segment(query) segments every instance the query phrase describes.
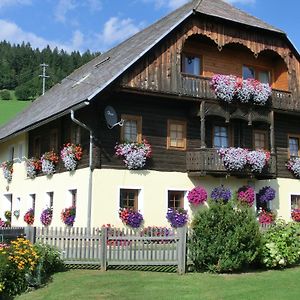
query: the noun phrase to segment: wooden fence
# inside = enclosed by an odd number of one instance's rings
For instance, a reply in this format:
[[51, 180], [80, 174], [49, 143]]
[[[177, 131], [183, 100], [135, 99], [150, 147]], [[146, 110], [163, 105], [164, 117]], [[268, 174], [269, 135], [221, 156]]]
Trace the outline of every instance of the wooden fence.
[[106, 270], [108, 266], [113, 266], [126, 265], [133, 266], [140, 265], [147, 266], [151, 265], [168, 266], [172, 265], [177, 266], [178, 273], [185, 273], [186, 269], [186, 256], [187, 228], [180, 228], [176, 230], [171, 228], [147, 228], [143, 230], [136, 230], [112, 228], [93, 228], [89, 230], [86, 228], [44, 228], [36, 228], [34, 234], [31, 234], [33, 241], [50, 245], [57, 247], [62, 253], [62, 257], [67, 264], [79, 264], [100, 265], [102, 270]]

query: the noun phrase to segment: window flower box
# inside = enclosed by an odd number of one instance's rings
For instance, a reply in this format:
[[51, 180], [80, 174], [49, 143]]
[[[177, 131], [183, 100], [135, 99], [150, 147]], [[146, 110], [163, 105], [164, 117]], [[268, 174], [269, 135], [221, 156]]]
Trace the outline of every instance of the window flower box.
[[71, 207], [66, 208], [62, 210], [61, 214], [61, 218], [64, 224], [68, 226], [73, 226], [75, 221], [76, 213], [76, 208], [75, 206], [71, 206]]
[[26, 168], [27, 176], [32, 179], [34, 179], [42, 169], [42, 165], [41, 160], [40, 160], [36, 158], [31, 158], [26, 160]]
[[292, 216], [293, 221], [298, 222], [300, 222], [300, 209], [293, 209], [291, 213], [291, 218]]
[[81, 160], [83, 152], [82, 153], [82, 148], [80, 145], [76, 145], [71, 143], [66, 143], [68, 144], [65, 144], [61, 151], [60, 156], [61, 158], [64, 163], [65, 168], [69, 171], [74, 171], [76, 168], [79, 161]]
[[166, 217], [168, 221], [173, 228], [176, 228], [185, 226], [188, 220], [188, 215], [187, 210], [185, 210], [182, 208], [177, 209], [171, 208], [169, 208], [167, 212]]
[[292, 172], [295, 177], [300, 178], [300, 158], [296, 157], [297, 158], [291, 158], [286, 164], [287, 169], [291, 172]]
[[138, 169], [142, 169], [146, 164], [147, 159], [151, 158], [152, 154], [152, 152], [151, 145], [147, 142], [148, 141], [144, 139], [142, 143], [127, 143], [117, 144], [115, 147], [115, 153], [117, 157], [119, 157], [123, 158], [123, 161], [128, 169], [134, 170]]
[[47, 175], [51, 175], [54, 174], [59, 158], [57, 154], [53, 151], [49, 151], [49, 152], [44, 153], [41, 158], [42, 168], [42, 172]]
[[7, 181], [9, 183], [11, 182], [13, 173], [13, 161], [4, 161], [3, 163], [2, 161], [1, 167], [3, 171], [3, 175], [4, 177]]
[[128, 226], [134, 229], [139, 228], [144, 220], [142, 214], [139, 212], [135, 211], [132, 209], [124, 208], [120, 208], [119, 212], [119, 216], [123, 223]]

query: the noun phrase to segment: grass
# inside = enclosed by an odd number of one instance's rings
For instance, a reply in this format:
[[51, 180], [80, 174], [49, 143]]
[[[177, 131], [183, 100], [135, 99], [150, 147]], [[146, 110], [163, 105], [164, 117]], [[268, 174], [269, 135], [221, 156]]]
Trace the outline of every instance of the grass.
[[17, 297], [16, 300], [45, 300], [70, 299], [74, 300], [79, 299], [141, 299], [145, 300], [150, 299], [188, 299], [223, 300], [227, 299], [234, 300], [277, 299], [299, 299], [300, 289], [299, 281], [300, 275], [300, 267], [278, 271], [272, 271], [249, 273], [233, 275], [220, 275], [191, 273], [181, 276], [170, 273], [139, 272], [135, 271], [109, 271], [105, 272], [88, 270], [74, 270], [63, 273], [55, 274], [53, 281], [43, 288]]
[[27, 101], [9, 100], [0, 100], [0, 126], [1, 126], [7, 122], [15, 116], [16, 116], [16, 114], [23, 110], [29, 105], [31, 104], [31, 101]]

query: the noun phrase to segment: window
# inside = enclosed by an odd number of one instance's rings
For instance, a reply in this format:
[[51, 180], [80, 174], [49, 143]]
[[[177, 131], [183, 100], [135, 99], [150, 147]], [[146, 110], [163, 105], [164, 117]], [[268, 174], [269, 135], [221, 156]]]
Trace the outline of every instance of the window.
[[121, 189], [120, 192], [120, 208], [126, 208], [133, 209], [137, 211], [138, 209], [138, 190], [136, 189]]
[[77, 196], [77, 190], [75, 189], [71, 190], [69, 190], [70, 194], [71, 194], [71, 198], [72, 206], [76, 206]]
[[54, 192], [47, 192], [46, 195], [46, 204], [45, 202], [46, 207], [51, 208], [53, 208], [54, 196]]
[[202, 61], [201, 57], [189, 54], [183, 54], [182, 59], [182, 72], [186, 74], [198, 76], [202, 75]]
[[121, 139], [122, 141], [131, 142], [141, 142], [142, 140], [142, 117], [140, 116], [127, 115], [123, 115], [120, 117], [124, 120], [124, 124], [121, 128]]
[[228, 127], [224, 126], [214, 126], [213, 129], [213, 147], [216, 148], [225, 148], [229, 147], [229, 136]]
[[300, 195], [291, 195], [291, 209], [300, 209]]
[[50, 131], [50, 150], [52, 150], [57, 151], [58, 149], [58, 134], [57, 129], [54, 129]]
[[169, 149], [173, 149], [184, 150], [186, 149], [186, 122], [184, 121], [168, 120], [167, 148]]
[[268, 149], [268, 144], [267, 131], [259, 130], [254, 130], [253, 137], [254, 142], [253, 145], [255, 150], [263, 149], [266, 150]]
[[32, 208], [35, 213], [36, 199], [36, 194], [30, 194], [29, 197], [30, 195], [30, 199], [29, 208]]
[[33, 156], [36, 157], [40, 157], [41, 155], [41, 138], [38, 136], [34, 138], [33, 143]]
[[299, 141], [300, 137], [296, 136], [290, 136], [288, 137], [289, 149], [289, 157], [299, 157]]
[[175, 209], [184, 208], [184, 192], [182, 191], [168, 191], [168, 208], [173, 208]]
[[266, 83], [271, 84], [270, 75], [270, 71], [261, 69], [256, 67], [248, 66], [243, 65], [245, 66], [242, 67], [243, 79], [255, 79], [261, 82], [262, 83]]

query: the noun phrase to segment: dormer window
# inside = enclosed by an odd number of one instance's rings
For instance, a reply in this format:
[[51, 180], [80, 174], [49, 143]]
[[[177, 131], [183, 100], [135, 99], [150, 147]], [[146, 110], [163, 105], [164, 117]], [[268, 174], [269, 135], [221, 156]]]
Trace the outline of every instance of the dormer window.
[[247, 66], [244, 65], [242, 70], [243, 74], [243, 79], [255, 79], [261, 82], [262, 83], [266, 83], [271, 84], [270, 75], [270, 71], [258, 68], [257, 67]]
[[183, 54], [182, 59], [182, 73], [198, 76], [202, 75], [202, 60], [200, 56], [189, 54]]

